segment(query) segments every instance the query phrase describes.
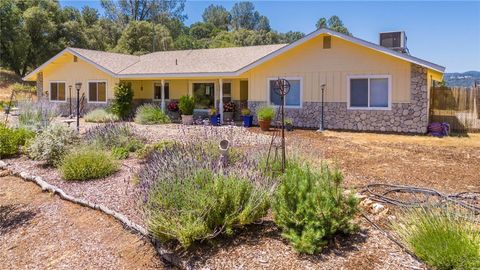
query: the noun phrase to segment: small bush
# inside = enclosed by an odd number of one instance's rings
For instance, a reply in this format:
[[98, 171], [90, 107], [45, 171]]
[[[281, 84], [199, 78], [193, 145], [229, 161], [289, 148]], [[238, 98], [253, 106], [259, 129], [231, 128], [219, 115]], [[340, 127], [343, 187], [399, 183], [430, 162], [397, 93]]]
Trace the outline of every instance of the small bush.
[[157, 238], [164, 241], [171, 240], [177, 241], [184, 247], [190, 246], [193, 242], [215, 237], [220, 234], [232, 235], [235, 228], [243, 227], [266, 215], [269, 205], [269, 198], [271, 187], [266, 179], [255, 170], [254, 163], [244, 157], [233, 162], [224, 162], [220, 156], [212, 155], [212, 151], [200, 145], [191, 143], [174, 143], [160, 151], [155, 151], [148, 157], [146, 167], [139, 172], [139, 196], [144, 205], [146, 223], [151, 233]]
[[35, 136], [33, 132], [23, 128], [10, 128], [4, 125], [5, 124], [0, 124], [0, 158], [3, 158], [16, 155], [20, 152], [20, 147], [25, 145], [27, 141]]
[[117, 159], [127, 159], [129, 155], [129, 149], [128, 149], [124, 147], [114, 147], [112, 150], [112, 156]]
[[164, 150], [174, 146], [175, 142], [166, 140], [167, 141], [163, 141], [153, 144], [147, 144], [142, 147], [136, 151], [136, 154], [138, 158], [143, 159], [147, 158], [155, 151], [160, 151], [160, 152]]
[[19, 126], [33, 131], [38, 132], [48, 127], [54, 118], [60, 115], [59, 107], [55, 104], [44, 101], [30, 102], [32, 101], [24, 101], [18, 103], [19, 109], [19, 115], [18, 119], [19, 123]]
[[195, 106], [195, 101], [194, 97], [193, 97], [186, 95], [187, 96], [183, 96], [180, 98], [178, 106], [180, 111], [182, 115], [193, 115], [194, 110]]
[[257, 112], [257, 116], [258, 120], [263, 121], [271, 121], [275, 116], [275, 111], [273, 107], [269, 106], [264, 106], [266, 107], [261, 107]]
[[341, 184], [343, 177], [339, 170], [332, 170], [325, 165], [318, 171], [313, 170], [308, 166], [295, 161], [289, 162], [280, 184], [274, 196], [273, 210], [275, 223], [282, 229], [282, 236], [289, 241], [298, 252], [312, 254], [321, 250], [336, 233], [350, 233], [356, 230], [357, 226], [352, 221], [357, 211], [358, 202], [353, 195], [345, 196]]
[[170, 119], [169, 118], [158, 106], [151, 104], [147, 104], [140, 106], [137, 110], [135, 118], [135, 122], [141, 124], [163, 124], [170, 123]]
[[107, 112], [105, 109], [95, 109], [85, 114], [84, 118], [86, 122], [103, 123], [119, 121], [119, 120], [118, 116], [112, 113]]
[[86, 141], [90, 144], [96, 145], [100, 148], [110, 150], [114, 147], [123, 147], [127, 148], [131, 152], [135, 151], [143, 146], [141, 138], [134, 133], [130, 125], [119, 123], [107, 123], [107, 124], [94, 127], [90, 128], [86, 133], [84, 137]]
[[51, 125], [35, 138], [27, 148], [27, 150], [29, 157], [35, 160], [40, 160], [45, 162], [50, 165], [54, 165], [58, 163], [61, 159], [78, 139], [77, 133], [72, 129], [64, 125], [59, 124]]
[[115, 86], [114, 93], [115, 97], [111, 108], [113, 113], [121, 119], [125, 119], [129, 117], [132, 111], [133, 99], [133, 92], [132, 88], [130, 84], [122, 82]]
[[459, 269], [480, 269], [480, 230], [473, 225], [470, 221], [462, 219], [445, 209], [422, 208], [405, 212], [399, 217], [397, 222], [392, 227], [404, 242], [420, 259], [424, 260], [427, 264], [440, 270]]
[[74, 150], [65, 156], [61, 163], [59, 169], [62, 175], [65, 180], [85, 180], [103, 178], [112, 174], [118, 170], [118, 165], [108, 153], [94, 148], [89, 148], [88, 147]]

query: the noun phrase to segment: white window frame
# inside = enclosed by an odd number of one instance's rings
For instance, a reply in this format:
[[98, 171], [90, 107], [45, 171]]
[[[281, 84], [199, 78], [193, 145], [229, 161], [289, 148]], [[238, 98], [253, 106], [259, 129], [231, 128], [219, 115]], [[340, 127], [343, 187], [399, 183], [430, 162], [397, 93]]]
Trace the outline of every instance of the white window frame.
[[[160, 101], [163, 99], [159, 98], [161, 99], [155, 99], [155, 84], [160, 84], [161, 86], [161, 81], [154, 81], [152, 85], [153, 85], [153, 96], [152, 100], [155, 101]], [[163, 86], [162, 86], [163, 88], [166, 83], [170, 84], [169, 85], [169, 91], [171, 86], [170, 81], [165, 80]], [[171, 100], [169, 99], [171, 98], [167, 99], [166, 98], [163, 100], [168, 101]]]
[[[108, 82], [105, 80], [90, 80], [87, 82], [86, 93], [87, 97], [87, 101], [88, 103], [97, 104], [107, 104], [108, 100]], [[89, 84], [91, 83], [105, 83], [105, 92], [106, 90], [105, 96], [106, 100], [104, 101], [90, 101], [90, 93]], [[98, 98], [98, 84], [97, 86], [97, 100]]]
[[[49, 81], [49, 91], [48, 95], [49, 97], [49, 101], [51, 102], [66, 103], [67, 101], [67, 86], [66, 81], [61, 81], [56, 80], [52, 81]], [[52, 100], [51, 97], [51, 91], [52, 93], [51, 84], [53, 83], [64, 83], [65, 85], [65, 99], [63, 100]]]
[[[348, 75], [347, 78], [347, 109], [350, 110], [391, 110], [392, 102], [392, 76], [390, 75]], [[370, 79], [387, 79], [388, 81], [388, 106], [386, 107], [371, 107], [370, 104]], [[368, 81], [368, 106], [366, 107], [351, 107], [350, 101], [351, 103], [350, 97], [351, 93], [350, 84], [351, 79], [367, 79]]]
[[[301, 105], [297, 106], [288, 105], [284, 104], [285, 109], [286, 108], [294, 108], [299, 109], [303, 107], [303, 77], [284, 77], [280, 76], [281, 79], [292, 80], [299, 80], [300, 82], [300, 104]], [[267, 94], [267, 100], [269, 105], [275, 107], [279, 107], [279, 105], [276, 105], [271, 103], [270, 92], [270, 82], [273, 80], [278, 80], [279, 77], [268, 77], [267, 80], [267, 88], [266, 86]], [[284, 99], [284, 103], [286, 100], [287, 99]]]

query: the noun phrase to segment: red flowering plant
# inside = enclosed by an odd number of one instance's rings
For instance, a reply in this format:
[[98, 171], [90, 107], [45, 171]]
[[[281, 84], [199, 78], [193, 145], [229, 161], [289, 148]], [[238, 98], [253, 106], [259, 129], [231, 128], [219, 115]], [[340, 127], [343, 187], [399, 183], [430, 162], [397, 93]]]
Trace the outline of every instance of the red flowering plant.
[[235, 110], [235, 103], [231, 101], [226, 103], [225, 103], [223, 107], [224, 108], [224, 112], [234, 112]]
[[172, 112], [177, 112], [179, 109], [178, 104], [179, 103], [175, 101], [171, 101], [167, 106], [167, 109]]

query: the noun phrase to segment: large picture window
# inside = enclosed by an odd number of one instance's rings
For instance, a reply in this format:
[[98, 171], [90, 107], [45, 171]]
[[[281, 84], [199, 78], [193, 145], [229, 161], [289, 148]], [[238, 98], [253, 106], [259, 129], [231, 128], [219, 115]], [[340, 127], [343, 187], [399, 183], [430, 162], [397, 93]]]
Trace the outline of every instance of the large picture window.
[[53, 101], [66, 101], [65, 86], [65, 82], [51, 82], [50, 85], [50, 100]]
[[106, 102], [106, 82], [98, 81], [94, 82], [89, 82], [89, 92], [88, 97], [89, 102]]
[[[284, 105], [288, 107], [301, 107], [301, 103], [302, 79], [300, 78], [285, 78], [290, 84], [290, 90], [284, 100]], [[275, 83], [278, 78], [269, 78], [269, 91], [270, 103], [277, 106], [281, 105], [281, 98], [276, 92], [274, 88]]]
[[215, 98], [214, 83], [193, 83], [193, 96], [195, 99], [195, 109], [206, 109], [213, 108], [215, 105]]
[[[161, 100], [161, 83], [154, 83], [154, 99], [157, 100]], [[165, 100], [169, 100], [169, 84], [168, 82], [164, 82], [164, 98]]]
[[391, 93], [390, 84], [391, 76], [379, 76], [376, 75], [372, 76], [353, 76], [348, 78], [349, 108], [354, 109], [390, 109], [390, 91]]

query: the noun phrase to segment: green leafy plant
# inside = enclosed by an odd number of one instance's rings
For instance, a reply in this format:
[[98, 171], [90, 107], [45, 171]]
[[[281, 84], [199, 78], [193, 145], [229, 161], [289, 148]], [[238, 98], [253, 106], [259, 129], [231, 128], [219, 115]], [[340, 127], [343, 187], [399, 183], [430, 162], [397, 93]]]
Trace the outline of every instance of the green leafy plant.
[[293, 125], [293, 119], [291, 118], [286, 118], [285, 121], [285, 125]]
[[74, 150], [67, 154], [61, 162], [59, 169], [62, 175], [65, 180], [85, 180], [103, 178], [112, 174], [118, 170], [118, 164], [114, 161], [112, 156], [108, 152], [91, 147], [83, 147]]
[[179, 103], [178, 105], [179, 109], [183, 115], [193, 115], [194, 110], [195, 106], [195, 101], [194, 97], [188, 96], [190, 95], [185, 95], [180, 98]]
[[275, 116], [275, 111], [273, 107], [269, 106], [264, 106], [266, 107], [261, 107], [257, 112], [257, 117], [259, 121], [271, 121]]
[[344, 190], [341, 185], [343, 177], [340, 171], [330, 169], [327, 165], [323, 165], [319, 171], [311, 169], [308, 165], [302, 164], [298, 161], [290, 161], [274, 196], [273, 211], [275, 223], [282, 229], [282, 235], [298, 252], [312, 254], [320, 251], [336, 233], [351, 233], [358, 228], [352, 221], [357, 211], [358, 202], [353, 195], [344, 195]]
[[241, 111], [242, 116], [249, 116], [251, 113], [250, 109], [246, 108], [243, 108]]
[[234, 227], [240, 227], [251, 223], [266, 214], [269, 204], [266, 192], [255, 190], [249, 181], [233, 175], [219, 175], [207, 170], [201, 170], [187, 178], [158, 182], [148, 202], [148, 207], [152, 213], [148, 225], [150, 230], [155, 237], [164, 241], [175, 239], [184, 247], [189, 247], [195, 240], [201, 240], [214, 235], [222, 226], [228, 236], [232, 234]]
[[424, 260], [427, 264], [440, 270], [461, 269], [480, 269], [480, 231], [477, 225], [473, 224], [471, 221], [461, 217], [447, 209], [431, 208], [421, 208], [403, 212], [391, 226], [401, 239], [420, 259]]
[[0, 158], [3, 158], [16, 155], [20, 152], [20, 147], [25, 145], [27, 141], [35, 136], [33, 132], [23, 128], [10, 128], [6, 126], [2, 123], [0, 123]]
[[129, 149], [128, 149], [124, 147], [114, 147], [112, 150], [112, 156], [117, 159], [127, 159], [129, 155]]
[[116, 115], [112, 113], [108, 112], [104, 109], [95, 109], [85, 114], [84, 119], [86, 122], [103, 123], [119, 121], [119, 117]]
[[35, 137], [27, 148], [27, 150], [29, 157], [35, 160], [45, 161], [46, 164], [53, 165], [57, 164], [73, 145], [79, 139], [77, 133], [72, 129], [64, 125], [58, 124], [53, 124], [48, 127], [41, 133]]
[[157, 106], [153, 104], [146, 104], [141, 106], [137, 109], [135, 118], [135, 122], [141, 124], [163, 124], [170, 123], [170, 120], [168, 116]]
[[29, 93], [36, 93], [36, 87], [35, 85], [20, 83], [14, 83], [11, 87], [12, 90], [17, 91]]
[[173, 141], [166, 140], [153, 144], [147, 144], [142, 147], [136, 151], [136, 154], [138, 158], [143, 159], [147, 158], [149, 156], [155, 151], [162, 151], [166, 149], [171, 148], [176, 143]]
[[133, 101], [133, 95], [134, 93], [130, 84], [122, 82], [117, 84], [114, 90], [114, 94], [115, 98], [111, 107], [112, 112], [116, 115], [121, 119], [125, 119], [129, 117], [131, 113], [132, 109]]
[[48, 127], [55, 117], [59, 116], [60, 114], [59, 108], [56, 104], [50, 103], [44, 100], [41, 100], [36, 102], [26, 101], [18, 102], [19, 110], [19, 114], [18, 121], [20, 126], [35, 132], [39, 132]]

